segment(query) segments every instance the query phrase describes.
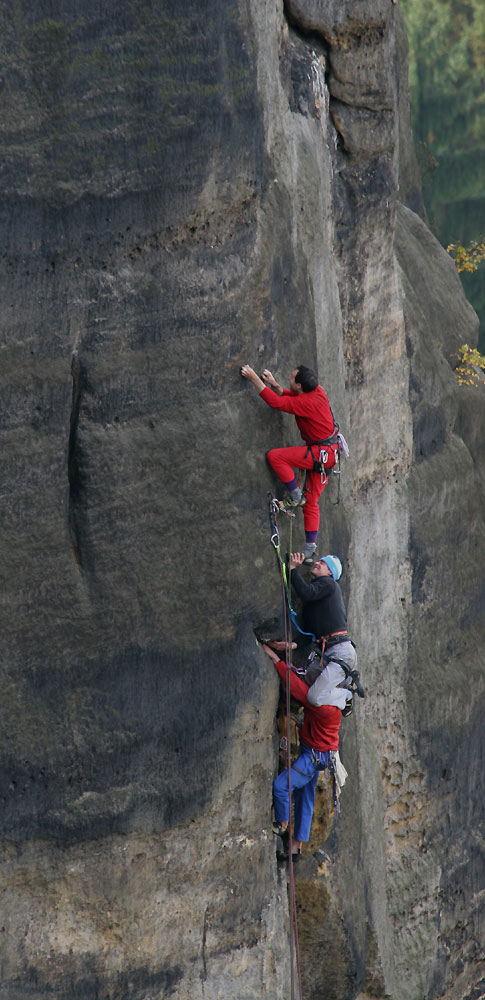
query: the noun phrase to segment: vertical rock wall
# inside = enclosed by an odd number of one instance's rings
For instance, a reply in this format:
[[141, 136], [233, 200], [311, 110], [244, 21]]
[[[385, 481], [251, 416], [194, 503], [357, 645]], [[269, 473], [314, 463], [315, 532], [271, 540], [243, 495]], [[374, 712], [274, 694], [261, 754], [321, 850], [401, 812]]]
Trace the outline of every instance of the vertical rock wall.
[[99, 4], [36, 1], [2, 7], [3, 167], [0, 183], [3, 244], [1, 344], [3, 501], [2, 814], [2, 999], [58, 997], [278, 999], [288, 994], [286, 882], [275, 861], [268, 809], [275, 756], [276, 679], [253, 639], [252, 626], [278, 609], [279, 585], [268, 535], [264, 493], [273, 484], [263, 458], [268, 447], [296, 440], [292, 421], [269, 412], [237, 374], [242, 361], [267, 365], [284, 378], [298, 362], [315, 364], [351, 446], [338, 508], [330, 485], [322, 502], [321, 546], [342, 554], [350, 619], [369, 695], [345, 724], [342, 753], [351, 776], [324, 856], [308, 854], [298, 876], [305, 999], [479, 997], [482, 786], [480, 752], [481, 646], [483, 642], [483, 393], [457, 387], [451, 367], [458, 345], [475, 337], [476, 324], [451, 263], [423, 224], [408, 124], [403, 31], [395, 4], [385, 1], [249, 0]]

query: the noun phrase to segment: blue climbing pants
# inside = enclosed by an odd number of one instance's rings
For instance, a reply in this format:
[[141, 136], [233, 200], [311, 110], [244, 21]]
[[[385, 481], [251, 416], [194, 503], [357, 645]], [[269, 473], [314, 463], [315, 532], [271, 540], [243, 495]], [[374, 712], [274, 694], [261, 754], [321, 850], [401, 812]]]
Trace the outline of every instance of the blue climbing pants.
[[[309, 841], [314, 805], [316, 788], [319, 774], [318, 760], [327, 768], [329, 757], [329, 751], [313, 751], [303, 745], [300, 755], [292, 766], [290, 771], [291, 785], [294, 801], [294, 839], [300, 841]], [[281, 823], [290, 819], [290, 809], [288, 783], [288, 770], [284, 769], [276, 778], [273, 785], [273, 792], [275, 819]]]

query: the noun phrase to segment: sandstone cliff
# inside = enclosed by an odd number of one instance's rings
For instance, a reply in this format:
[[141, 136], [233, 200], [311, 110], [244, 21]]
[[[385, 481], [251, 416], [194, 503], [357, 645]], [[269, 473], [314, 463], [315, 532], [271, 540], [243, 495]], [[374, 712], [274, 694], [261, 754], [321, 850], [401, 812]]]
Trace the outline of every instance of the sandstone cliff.
[[279, 584], [268, 534], [265, 493], [273, 484], [263, 456], [270, 446], [296, 441], [291, 421], [271, 413], [237, 374], [241, 362], [263, 363], [284, 378], [298, 362], [316, 365], [351, 447], [338, 507], [330, 484], [322, 501], [321, 547], [343, 557], [349, 616], [369, 696], [345, 725], [342, 752], [350, 777], [324, 854], [308, 854], [298, 874], [305, 1000], [479, 998], [480, 926], [483, 885], [482, 646], [484, 639], [483, 390], [458, 388], [452, 369], [458, 345], [476, 338], [476, 322], [450, 260], [425, 227], [409, 129], [404, 38], [398, 7], [387, 0], [208, 0], [84, 3], [4, 2], [1, 12], [3, 303], [0, 331], [2, 392], [2, 895], [1, 1000], [58, 998], [276, 1000], [289, 995], [286, 878], [277, 866], [270, 824], [271, 782], [277, 762], [275, 728], [278, 680], [254, 640], [253, 626], [279, 610]]

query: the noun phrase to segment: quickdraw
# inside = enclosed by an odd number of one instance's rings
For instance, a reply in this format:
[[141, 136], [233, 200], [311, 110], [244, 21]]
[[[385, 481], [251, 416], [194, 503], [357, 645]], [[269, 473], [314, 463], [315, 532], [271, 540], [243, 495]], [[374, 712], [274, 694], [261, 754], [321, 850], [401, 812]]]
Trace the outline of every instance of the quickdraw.
[[292, 624], [300, 634], [310, 636], [314, 642], [316, 639], [315, 634], [302, 630], [297, 622], [297, 613], [292, 607], [287, 567], [281, 556], [280, 545], [280, 538], [277, 517], [280, 510], [278, 502], [269, 491], [268, 493], [271, 530], [271, 542], [275, 550], [277, 556], [289, 613]]

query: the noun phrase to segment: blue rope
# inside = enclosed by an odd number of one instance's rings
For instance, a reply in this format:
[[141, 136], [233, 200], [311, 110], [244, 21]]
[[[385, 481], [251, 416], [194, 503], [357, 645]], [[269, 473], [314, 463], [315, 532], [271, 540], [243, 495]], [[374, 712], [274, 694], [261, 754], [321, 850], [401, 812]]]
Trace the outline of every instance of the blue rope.
[[290, 606], [289, 610], [292, 623], [294, 626], [302, 635], [311, 636], [311, 639], [315, 642], [317, 638], [313, 633], [307, 632], [301, 629], [296, 620], [297, 614]]

